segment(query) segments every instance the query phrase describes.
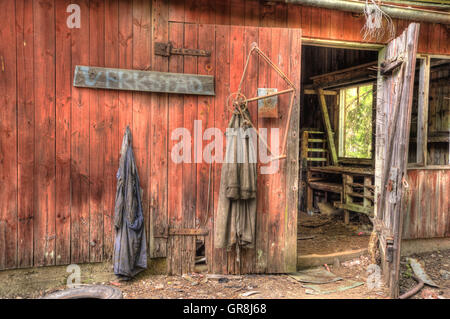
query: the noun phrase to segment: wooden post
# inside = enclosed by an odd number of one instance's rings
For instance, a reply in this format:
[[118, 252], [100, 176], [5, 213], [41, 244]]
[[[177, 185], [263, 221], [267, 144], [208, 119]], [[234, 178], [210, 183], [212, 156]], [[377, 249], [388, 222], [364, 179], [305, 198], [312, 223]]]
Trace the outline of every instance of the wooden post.
[[313, 210], [313, 190], [309, 185], [309, 181], [311, 178], [311, 173], [308, 169], [307, 174], [307, 212], [309, 212]]
[[430, 57], [426, 56], [425, 58], [420, 60], [419, 90], [418, 101], [418, 108], [417, 131], [417, 155], [417, 165], [427, 166], [427, 145], [428, 123], [429, 88], [430, 74]]
[[333, 165], [337, 165], [338, 163], [336, 150], [334, 140], [334, 134], [332, 130], [330, 121], [324, 93], [323, 89], [319, 88], [316, 88], [317, 93], [321, 110], [322, 116], [326, 130], [328, 143], [328, 149], [329, 147], [332, 163]]
[[[344, 174], [342, 175], [343, 181], [344, 203], [345, 204], [352, 203], [353, 201], [352, 197], [347, 194], [352, 192], [352, 188], [350, 184], [354, 183], [353, 182], [353, 177], [350, 175]], [[345, 209], [344, 212], [344, 220], [345, 224], [349, 224], [350, 213], [349, 210]]]
[[[371, 207], [372, 205], [370, 199], [367, 197], [372, 195], [371, 194], [368, 186], [371, 186], [372, 184], [372, 177], [368, 176], [365, 176], [364, 179], [364, 188], [363, 192], [364, 196], [363, 201], [363, 206], [366, 207]], [[372, 213], [370, 217], [373, 217], [373, 213]]]

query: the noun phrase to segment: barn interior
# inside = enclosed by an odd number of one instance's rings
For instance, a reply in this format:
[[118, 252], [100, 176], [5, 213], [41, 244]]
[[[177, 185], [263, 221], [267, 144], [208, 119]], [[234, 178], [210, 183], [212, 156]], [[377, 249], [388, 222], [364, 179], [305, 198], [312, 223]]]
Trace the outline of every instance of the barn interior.
[[299, 203], [298, 234], [298, 255], [329, 255], [367, 248], [372, 226], [369, 218], [373, 213], [374, 171], [374, 143], [375, 137], [373, 124], [375, 103], [378, 51], [360, 50], [304, 45], [302, 49], [302, 78], [300, 154], [300, 179], [301, 197]]
[[[344, 253], [367, 248], [373, 225], [371, 219], [374, 213], [374, 167], [376, 92], [378, 51], [345, 49], [304, 45], [302, 49], [302, 78], [300, 156], [300, 193], [298, 227], [298, 255], [326, 255]], [[450, 129], [449, 110], [449, 79], [450, 59], [430, 58], [430, 76], [420, 74], [425, 59], [417, 56], [410, 133], [408, 166], [412, 168], [419, 164], [431, 167], [449, 165], [449, 133]], [[417, 132], [421, 125], [421, 121], [425, 121], [427, 153], [425, 163], [417, 157]], [[423, 92], [424, 86], [429, 88], [429, 99], [425, 118], [418, 109], [419, 101], [419, 92]]]
[[[449, 153], [450, 119], [449, 115], [450, 111], [450, 59], [438, 58], [430, 58], [430, 74], [426, 76], [429, 80], [428, 88], [429, 92], [428, 106], [426, 113], [428, 118], [426, 147], [427, 151], [426, 165], [439, 166], [449, 165]], [[418, 59], [416, 69], [413, 97], [413, 103], [411, 117], [410, 142], [408, 157], [408, 162], [411, 166], [420, 161], [417, 155], [417, 132], [420, 125], [419, 112], [418, 108], [420, 80], [420, 64], [424, 63], [423, 59]]]

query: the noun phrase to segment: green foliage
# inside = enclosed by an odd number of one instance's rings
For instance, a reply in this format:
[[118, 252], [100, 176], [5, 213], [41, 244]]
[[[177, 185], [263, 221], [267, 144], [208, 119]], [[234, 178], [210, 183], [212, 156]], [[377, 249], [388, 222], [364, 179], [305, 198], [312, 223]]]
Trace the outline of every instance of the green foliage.
[[372, 134], [372, 113], [373, 91], [373, 84], [350, 88], [343, 90], [345, 97], [345, 102], [344, 109], [345, 113], [344, 130], [344, 156], [354, 158], [371, 158]]

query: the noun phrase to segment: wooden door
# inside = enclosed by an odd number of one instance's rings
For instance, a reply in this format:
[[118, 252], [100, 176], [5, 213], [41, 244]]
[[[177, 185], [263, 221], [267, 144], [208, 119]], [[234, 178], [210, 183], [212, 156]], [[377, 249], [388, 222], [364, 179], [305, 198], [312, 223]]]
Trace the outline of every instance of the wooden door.
[[[168, 272], [174, 274], [190, 272], [194, 270], [196, 238], [204, 240], [209, 271], [213, 273], [275, 273], [295, 271], [297, 259], [296, 245], [297, 239], [298, 167], [299, 146], [298, 142], [301, 52], [301, 33], [300, 29], [276, 28], [266, 28], [169, 22], [168, 39], [176, 48], [200, 49], [210, 51], [210, 56], [173, 55], [167, 58], [169, 72], [190, 73], [215, 76], [215, 96], [168, 95], [168, 206], [167, 219], [154, 217], [156, 223], [152, 225], [154, 242], [161, 244], [167, 235], [167, 256]], [[287, 159], [280, 160], [278, 172], [268, 175], [258, 174], [258, 203], [256, 229], [256, 248], [242, 252], [240, 265], [236, 263], [235, 251], [214, 248], [214, 224], [219, 192], [221, 164], [214, 161], [212, 165], [202, 160], [202, 152], [215, 138], [194, 143], [195, 132], [204, 133], [207, 128], [217, 128], [224, 133], [232, 112], [226, 105], [227, 96], [237, 91], [248, 53], [253, 42], [295, 83], [296, 94], [287, 142]], [[257, 96], [257, 88], [276, 88], [280, 91], [288, 88], [283, 79], [254, 53], [251, 58], [241, 92], [248, 98]], [[253, 123], [259, 128], [267, 128], [270, 145], [270, 128], [278, 128], [280, 133], [280, 149], [287, 125], [286, 121], [290, 99], [289, 93], [279, 97], [278, 102], [279, 113], [277, 118], [265, 119], [258, 117], [257, 105], [255, 101], [248, 105]], [[173, 129], [185, 127], [192, 137], [192, 163], [174, 163], [170, 157], [171, 149], [180, 141], [170, 139]], [[190, 234], [196, 233], [192, 229], [207, 229], [208, 235], [176, 235], [177, 229], [189, 230]], [[155, 210], [156, 215], [164, 212]], [[266, 165], [260, 163], [258, 169]], [[162, 225], [166, 219], [168, 225]]]
[[386, 283], [390, 286], [391, 297], [398, 298], [398, 283], [401, 239], [403, 216], [406, 212], [405, 205], [407, 197], [405, 193], [408, 189], [407, 177], [406, 173], [409, 137], [416, 57], [416, 52], [418, 40], [419, 24], [412, 23], [401, 35], [393, 40], [379, 53], [379, 71], [377, 87], [376, 143], [375, 166], [376, 208], [375, 228], [378, 232], [383, 272]]

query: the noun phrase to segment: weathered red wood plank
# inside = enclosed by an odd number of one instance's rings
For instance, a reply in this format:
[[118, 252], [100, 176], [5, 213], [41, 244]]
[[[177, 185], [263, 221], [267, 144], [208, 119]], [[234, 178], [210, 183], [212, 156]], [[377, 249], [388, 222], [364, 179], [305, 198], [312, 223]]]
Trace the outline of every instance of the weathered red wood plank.
[[279, 2], [275, 4], [275, 22], [273, 26], [278, 27], [286, 27], [287, 25], [287, 5], [284, 3]]
[[[244, 65], [244, 59], [245, 61], [243, 44], [244, 40], [244, 27], [240, 26], [231, 26], [230, 33], [230, 68], [229, 72], [230, 76], [230, 92], [237, 92], [240, 81], [242, 76]], [[228, 262], [228, 272], [234, 274], [239, 273], [240, 269], [240, 265], [236, 261], [237, 257], [235, 249], [230, 250], [232, 251], [227, 252]], [[248, 79], [248, 73], [245, 78]]]
[[185, 0], [185, 22], [190, 23], [198, 23], [199, 21], [199, 1], [193, 0]]
[[[440, 30], [440, 25], [438, 24], [434, 24], [434, 23], [429, 25], [432, 31], [429, 36], [429, 49], [431, 52], [435, 52], [439, 53], [440, 51], [440, 42], [441, 34], [439, 28]], [[447, 55], [450, 52], [446, 52]], [[448, 43], [448, 38], [447, 41]]]
[[[179, 188], [183, 181], [183, 167], [181, 163], [177, 163], [173, 158], [180, 154], [174, 150], [175, 145], [183, 141], [181, 137], [176, 135], [175, 129], [184, 128], [183, 114], [184, 108], [182, 95], [171, 94], [168, 98], [169, 110], [169, 118], [168, 135], [169, 133], [168, 149], [170, 158], [168, 158], [168, 212], [169, 226], [175, 228], [182, 228], [183, 210], [183, 195]], [[168, 238], [167, 257], [167, 270], [169, 274], [180, 274], [182, 271], [181, 258], [182, 240], [181, 236], [172, 236]], [[175, 45], [180, 47], [183, 45], [184, 31], [184, 27], [182, 23], [169, 23], [169, 39]], [[172, 55], [169, 59], [169, 72], [183, 73], [183, 57], [178, 55]]]
[[310, 25], [311, 31], [310, 36], [315, 38], [320, 37], [321, 17], [321, 9], [316, 7], [312, 7], [310, 13], [311, 18], [310, 19]]
[[[103, 258], [107, 260], [111, 259], [113, 253], [114, 237], [114, 228], [113, 223], [114, 215], [116, 184], [116, 174], [119, 164], [119, 160], [118, 151], [120, 147], [119, 128], [119, 92], [109, 91], [105, 91], [105, 104], [104, 108], [105, 128], [105, 144], [104, 189], [103, 212]], [[119, 0], [105, 0], [105, 48], [104, 52], [105, 58], [105, 67], [119, 67]]]
[[33, 18], [32, 1], [28, 0], [17, 0], [16, 5], [17, 58], [17, 121], [18, 157], [17, 161], [18, 169], [18, 253], [18, 267], [31, 267], [33, 264], [33, 226], [34, 170], [34, 100], [33, 77], [26, 75], [33, 74], [34, 63], [33, 26]]
[[410, 186], [409, 191], [408, 208], [405, 214], [403, 235], [403, 239], [428, 238], [448, 237], [448, 232], [447, 227], [450, 222], [448, 200], [448, 182], [450, 174], [448, 170], [418, 170], [408, 170], [408, 182]]
[[[56, 86], [55, 90], [56, 94], [56, 177], [55, 186], [56, 192], [55, 196], [56, 204], [56, 264], [70, 264], [70, 259], [70, 184], [71, 134], [70, 130], [71, 106], [71, 89], [72, 85], [71, 72], [71, 32], [66, 23], [67, 17], [63, 14], [56, 14]], [[72, 3], [69, 1], [56, 1], [56, 12], [65, 12], [67, 7]]]
[[431, 33], [429, 28], [430, 24], [426, 23], [422, 23], [421, 26], [419, 42], [418, 48], [418, 52], [423, 53], [427, 52], [429, 49], [429, 41], [430, 33]]
[[327, 9], [322, 9], [321, 11], [320, 24], [320, 37], [323, 38], [330, 38], [331, 28], [331, 19], [332, 11]]
[[[344, 30], [343, 25], [343, 11], [333, 11], [331, 12], [330, 23], [330, 31], [329, 35], [333, 40], [333, 38], [338, 39], [343, 37]], [[302, 30], [303, 34], [304, 30]]]
[[244, 25], [245, 17], [245, 3], [244, 1], [236, 0], [230, 0], [230, 7], [231, 5], [230, 12], [230, 24], [233, 25], [237, 25], [241, 26]]
[[199, 0], [198, 3], [198, 19], [199, 23], [204, 24], [215, 24], [215, 7], [216, 3], [215, 1], [203, 0]]
[[[128, 1], [120, 0], [119, 3], [119, 15], [118, 19], [119, 27], [119, 68], [132, 69], [133, 67], [133, 40], [132, 42], [133, 34], [132, 7]], [[133, 93], [131, 92], [119, 91], [119, 124], [118, 139], [120, 144], [127, 125], [132, 129], [132, 103]], [[115, 154], [119, 157], [119, 148]]]
[[0, 181], [2, 185], [2, 190], [0, 193], [0, 269], [17, 267], [17, 174], [17, 124], [16, 119], [17, 113], [16, 106], [17, 92], [16, 81], [17, 77], [16, 70], [16, 43], [15, 14], [14, 1], [4, 2], [0, 15], [0, 56], [0, 105], [3, 107], [0, 115], [0, 130], [2, 133], [0, 141]]
[[[441, 196], [440, 205], [442, 212], [442, 216], [439, 225], [443, 224], [442, 231], [440, 234], [443, 234], [444, 237], [450, 237], [450, 219], [449, 215], [450, 209], [450, 201], [449, 196]], [[450, 194], [450, 170], [443, 170], [441, 177], [441, 194]]]
[[302, 13], [301, 28], [304, 36], [307, 37], [311, 37], [311, 7], [302, 7]]
[[[270, 193], [271, 199], [269, 205], [269, 226], [268, 239], [269, 243], [268, 258], [268, 272], [279, 272], [284, 265], [284, 253], [285, 235], [284, 220], [285, 214], [281, 213], [286, 210], [285, 201], [285, 185], [286, 181], [285, 176], [285, 168], [286, 160], [271, 162], [271, 165], [278, 165], [278, 170], [269, 175], [270, 183]], [[272, 29], [272, 56], [274, 56], [274, 62], [286, 75], [289, 65], [288, 56], [290, 56], [289, 45], [288, 29]], [[281, 143], [283, 139], [286, 128], [285, 121], [287, 117], [287, 111], [290, 96], [286, 95], [280, 95], [278, 100], [279, 106], [279, 118], [270, 122], [270, 128], [279, 128], [278, 142], [280, 145], [279, 152], [281, 152]], [[271, 84], [280, 90], [288, 87], [280, 76], [271, 70], [270, 77]], [[271, 149], [276, 149], [273, 145]]]
[[289, 51], [291, 52], [289, 62], [289, 71], [288, 75], [290, 79], [296, 87], [295, 97], [289, 125], [286, 120], [285, 128], [289, 126], [289, 130], [287, 138], [286, 153], [287, 157], [285, 161], [286, 168], [283, 172], [286, 178], [285, 187], [285, 199], [286, 211], [284, 224], [285, 230], [285, 250], [284, 258], [285, 272], [291, 272], [296, 271], [297, 263], [297, 225], [299, 192], [298, 194], [299, 179], [299, 145], [298, 140], [299, 136], [301, 83], [301, 52], [302, 48], [301, 37], [301, 30], [289, 30], [290, 34], [288, 38], [290, 45]]
[[170, 3], [169, 17], [169, 21], [174, 22], [184, 22], [185, 18], [185, 0], [171, 0]]
[[299, 28], [301, 27], [302, 19], [302, 7], [297, 5], [292, 4], [288, 4], [287, 12], [287, 27], [290, 28]]
[[448, 54], [450, 51], [450, 38], [448, 30], [445, 26], [441, 25], [440, 26], [440, 53], [443, 54]]
[[33, 2], [34, 18], [34, 27], [41, 31], [35, 34], [34, 86], [35, 98], [35, 119], [36, 123], [35, 136], [35, 206], [34, 251], [34, 265], [53, 265], [55, 261], [55, 163], [55, 65], [54, 61], [55, 55], [55, 6], [53, 0]]
[[[150, 160], [149, 155], [151, 151], [149, 123], [151, 123], [151, 94], [140, 92], [135, 92], [133, 95], [133, 149], [140, 179], [140, 186], [143, 190], [142, 205], [146, 229], [148, 229], [149, 223], [149, 204], [150, 186], [151, 182], [149, 178]], [[133, 1], [133, 69], [144, 70], [151, 70], [151, 59], [152, 55], [151, 34], [152, 23], [151, 16], [151, 2], [145, 0]], [[147, 233], [147, 241], [149, 237]]]
[[[209, 271], [212, 271], [212, 266], [213, 260], [212, 256], [213, 252], [213, 209], [213, 191], [214, 183], [211, 159], [202, 155], [201, 151], [196, 157], [201, 161], [197, 165], [197, 188], [196, 211], [196, 228], [207, 228], [209, 231], [208, 236], [205, 236], [205, 252]], [[215, 75], [215, 25], [199, 25], [198, 43], [200, 48], [213, 52], [210, 57], [198, 57], [198, 74], [207, 75]], [[197, 119], [202, 122], [201, 133], [202, 142], [199, 148], [201, 150], [205, 149], [206, 155], [206, 145], [212, 144], [213, 137], [209, 140], [202, 141], [206, 130], [214, 128], [215, 99], [213, 97], [203, 96], [198, 98], [198, 110]]]
[[[268, 163], [261, 163], [261, 151], [258, 146], [258, 155], [259, 159], [258, 170], [258, 178], [257, 182], [258, 186], [257, 211], [256, 242], [256, 258], [255, 271], [258, 273], [264, 273], [267, 271], [268, 255], [268, 240], [269, 206], [270, 201], [269, 182], [270, 180], [268, 174], [261, 174], [263, 165], [267, 167]], [[271, 44], [272, 40], [272, 33], [271, 29], [264, 28], [259, 30], [258, 38], [259, 36], [258, 44], [260, 48], [269, 58], [273, 57]], [[270, 78], [270, 73], [266, 63], [263, 59], [259, 58], [258, 67], [258, 80], [257, 87], [271, 87]], [[267, 129], [266, 140], [270, 142], [270, 130], [267, 130], [269, 119], [258, 118], [258, 128]], [[265, 152], [266, 157], [267, 156], [271, 155]]]
[[[168, 134], [168, 98], [167, 94], [152, 94], [152, 103], [151, 107], [152, 117], [152, 122], [150, 127], [151, 145], [152, 149], [156, 151], [150, 153], [150, 174], [151, 178], [150, 203], [150, 207], [151, 221], [149, 226], [150, 232], [150, 243], [149, 256], [154, 258], [159, 257], [166, 257], [167, 253], [167, 240], [161, 237], [165, 234], [167, 227], [167, 199], [168, 191], [167, 187], [168, 169], [168, 146], [167, 142]], [[168, 42], [168, 26], [169, 6], [166, 2], [153, 0], [152, 10], [154, 18], [153, 23], [153, 40], [160, 42]], [[154, 71], [168, 72], [168, 58], [155, 55], [153, 55], [153, 61]]]
[[[217, 91], [216, 90], [214, 119], [215, 127], [219, 129], [224, 133], [231, 115], [225, 104], [227, 98], [230, 93], [230, 29], [226, 26], [216, 25], [216, 45], [215, 49], [216, 55], [215, 75]], [[214, 256], [213, 273], [227, 273], [227, 254], [225, 249], [214, 249], [213, 256]], [[220, 184], [221, 171], [222, 167], [221, 163], [214, 163], [214, 220], [216, 219], [216, 215], [218, 204], [218, 200]], [[222, 159], [225, 153], [225, 143], [222, 145]], [[223, 134], [224, 141], [225, 142], [225, 137]]]
[[[104, 181], [104, 176], [106, 143], [105, 134], [106, 127], [104, 110], [105, 96], [104, 90], [89, 90], [90, 98], [89, 127], [90, 150], [89, 155], [90, 186], [89, 205], [89, 232], [90, 262], [98, 262], [102, 260], [103, 237], [103, 216], [105, 188]], [[89, 35], [90, 45], [89, 57], [90, 61], [90, 65], [100, 66], [104, 66], [105, 60], [105, 50], [104, 9], [104, 1], [100, 0], [91, 0], [89, 10], [90, 31]]]
[[260, 26], [265, 27], [273, 27], [275, 24], [276, 15], [276, 10], [275, 6], [269, 3], [263, 3], [260, 3], [260, 15], [261, 13], [260, 20]]
[[[253, 97], [257, 95], [258, 79], [258, 56], [254, 53], [248, 66], [247, 72], [247, 76], [243, 84], [242, 93], [249, 98]], [[245, 249], [241, 251], [241, 266], [240, 273], [255, 273], [256, 249]], [[258, 37], [259, 33], [257, 27], [245, 27], [243, 43], [243, 60], [244, 64], [251, 47], [252, 43], [258, 43]], [[248, 103], [248, 108], [253, 123], [257, 130], [258, 125], [257, 106], [257, 102]], [[255, 149], [257, 150], [257, 145], [255, 145]], [[254, 229], [256, 231], [256, 224]]]
[[[183, 163], [183, 182], [182, 186], [183, 202], [183, 226], [186, 228], [195, 228], [196, 204], [197, 181], [196, 174], [197, 174], [196, 165], [193, 161], [194, 147], [194, 122], [197, 117], [197, 106], [198, 96], [184, 95], [184, 127], [190, 132], [191, 138], [190, 148], [192, 151], [189, 163]], [[183, 238], [184, 244], [182, 272], [187, 273], [194, 271], [195, 261], [195, 247], [196, 245], [194, 236], [187, 236]], [[198, 43], [198, 24], [185, 24], [184, 31], [184, 47], [197, 47]], [[184, 73], [193, 74], [197, 74], [197, 63], [198, 57], [192, 56], [184, 56]]]
[[[71, 263], [81, 263], [89, 261], [89, 156], [89, 114], [90, 92], [85, 89], [72, 87], [71, 150], [71, 255]], [[84, 27], [79, 29], [72, 29], [72, 77], [76, 65], [82, 64], [89, 65], [89, 38], [85, 35], [89, 33], [89, 5], [85, 2], [80, 2], [81, 21], [84, 22]]]
[[258, 27], [259, 26], [260, 18], [260, 1], [258, 0], [248, 0], [250, 1], [245, 1], [245, 25], [248, 26], [254, 26]]
[[231, 14], [231, 6], [230, 1], [232, 0], [219, 0], [215, 1], [215, 24], [218, 25], [228, 25], [230, 24]]

